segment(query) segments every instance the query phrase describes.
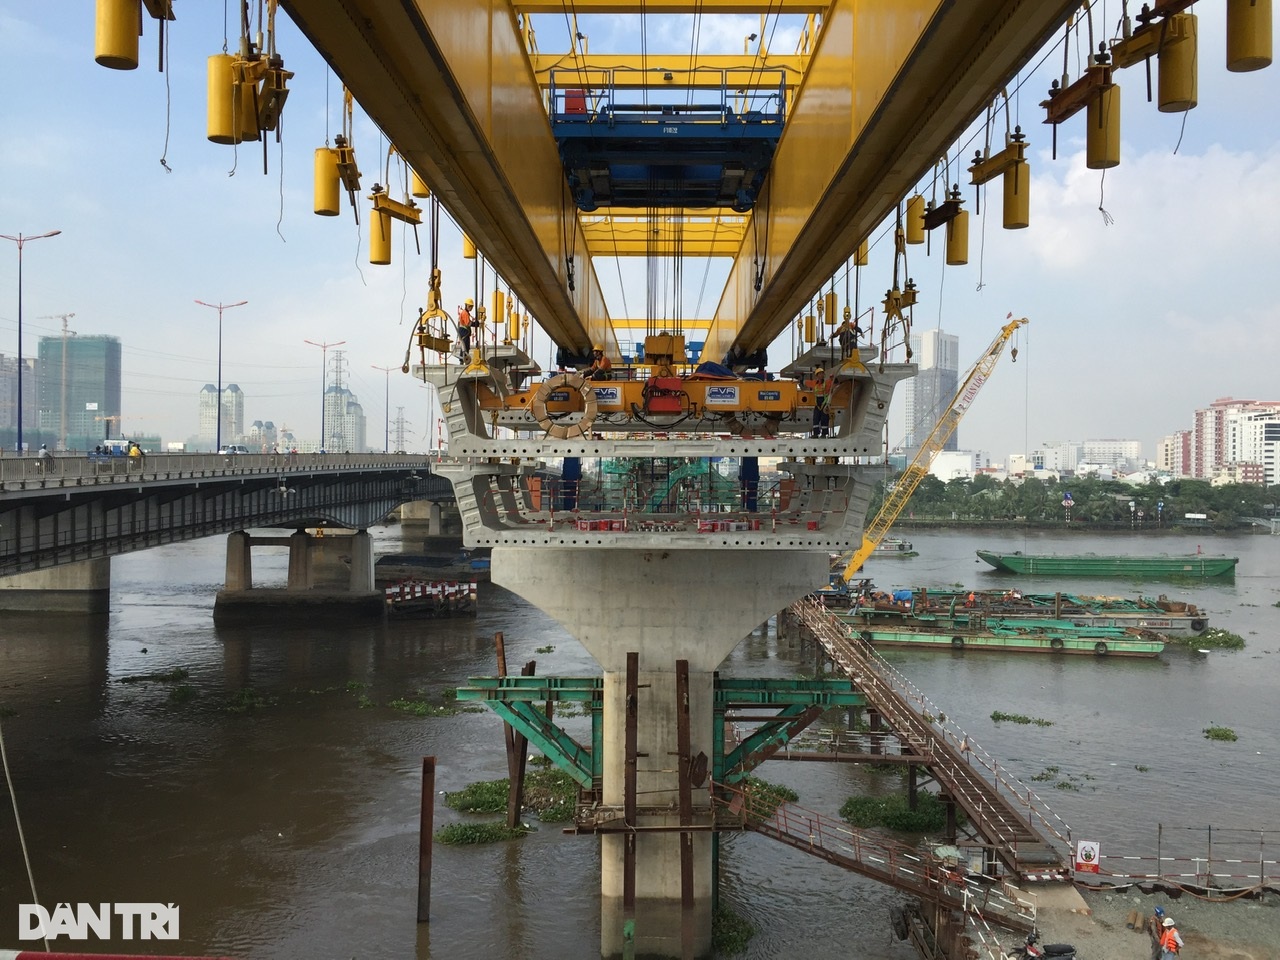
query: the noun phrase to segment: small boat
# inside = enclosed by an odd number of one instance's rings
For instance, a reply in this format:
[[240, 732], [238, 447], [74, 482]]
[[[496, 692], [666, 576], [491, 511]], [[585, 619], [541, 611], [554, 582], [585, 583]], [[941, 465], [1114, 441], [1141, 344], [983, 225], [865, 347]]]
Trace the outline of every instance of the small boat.
[[909, 541], [898, 538], [886, 538], [877, 545], [872, 556], [878, 558], [890, 557], [903, 559], [919, 556], [918, 552], [914, 550], [913, 544]]
[[1003, 554], [978, 549], [977, 556], [1000, 571], [1025, 575], [1110, 577], [1115, 576], [1165, 578], [1209, 578], [1233, 576], [1239, 558], [1204, 554], [1131, 556], [1086, 554], [1076, 555], [1032, 555], [1019, 552]]
[[475, 616], [477, 612], [477, 582], [435, 581], [409, 579], [400, 581], [384, 588], [388, 616], [395, 619], [424, 618], [444, 618], [458, 616]]
[[477, 556], [464, 549], [461, 553], [446, 555], [391, 554], [379, 556], [375, 564], [375, 580], [384, 583], [393, 583], [402, 580], [425, 580], [429, 581], [464, 580], [487, 581], [490, 577], [490, 559], [489, 555]]

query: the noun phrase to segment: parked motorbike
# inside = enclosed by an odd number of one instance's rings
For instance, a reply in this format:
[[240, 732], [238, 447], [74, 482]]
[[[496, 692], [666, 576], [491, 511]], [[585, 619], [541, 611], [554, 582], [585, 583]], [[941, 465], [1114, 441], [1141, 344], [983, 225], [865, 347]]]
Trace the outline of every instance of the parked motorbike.
[[1024, 943], [1006, 955], [1006, 960], [1040, 960], [1040, 958], [1051, 958], [1051, 960], [1076, 960], [1076, 951], [1073, 945], [1067, 944], [1050, 944], [1038, 945], [1039, 934], [1034, 931], [1027, 935]]

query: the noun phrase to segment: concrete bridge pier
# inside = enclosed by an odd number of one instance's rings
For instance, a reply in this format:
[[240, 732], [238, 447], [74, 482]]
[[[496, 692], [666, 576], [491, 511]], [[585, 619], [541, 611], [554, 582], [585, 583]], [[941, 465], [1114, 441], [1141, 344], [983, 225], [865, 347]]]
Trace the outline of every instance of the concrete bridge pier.
[[[712, 756], [714, 672], [733, 648], [765, 619], [825, 581], [828, 563], [827, 553], [774, 550], [623, 549], [495, 547], [492, 557], [492, 579], [543, 609], [583, 643], [604, 670], [604, 757], [601, 825], [616, 829], [601, 831], [602, 955], [611, 958], [623, 955], [623, 922], [635, 918], [636, 956], [705, 957], [711, 953], [713, 871], [710, 798], [705, 786], [693, 791], [692, 833], [692, 907], [686, 912], [682, 895], [681, 832], [653, 829], [680, 827], [676, 660], [689, 661], [690, 757]], [[620, 830], [628, 802], [625, 739], [627, 708], [627, 654], [639, 652], [636, 716], [635, 830]], [[634, 838], [634, 906], [627, 903], [628, 838]]]
[[[313, 536], [300, 530], [287, 537], [253, 536], [242, 530], [228, 534], [224, 590], [218, 592], [214, 613], [216, 619], [227, 621], [259, 622], [266, 616], [277, 618], [283, 616], [303, 620], [320, 616], [356, 619], [385, 616], [385, 599], [375, 588], [372, 538], [366, 530], [333, 532]], [[252, 573], [252, 548], [256, 546], [288, 547], [289, 553], [288, 579], [284, 589], [254, 587]]]
[[41, 612], [75, 614], [103, 614], [108, 612], [110, 595], [110, 558], [102, 557], [29, 572], [0, 577], [0, 611], [13, 612]]

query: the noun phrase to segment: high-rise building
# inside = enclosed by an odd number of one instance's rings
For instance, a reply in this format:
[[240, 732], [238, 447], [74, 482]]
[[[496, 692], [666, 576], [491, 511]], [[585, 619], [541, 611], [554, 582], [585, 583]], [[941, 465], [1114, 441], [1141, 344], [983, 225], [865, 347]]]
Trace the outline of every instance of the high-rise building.
[[[5, 432], [5, 446], [12, 447], [16, 437], [18, 381], [18, 363], [16, 358], [0, 355], [0, 430]], [[38, 367], [34, 359], [26, 358], [22, 376], [24, 442], [28, 443], [36, 437], [33, 432], [31, 438], [25, 435], [37, 429], [38, 420], [36, 399], [38, 390]]]
[[1110, 466], [1121, 472], [1129, 472], [1139, 469], [1143, 464], [1141, 442], [1137, 440], [1103, 439], [1084, 440], [1081, 444], [1080, 460], [1087, 463]]
[[207, 383], [200, 391], [198, 440], [203, 445], [213, 446], [220, 437], [222, 443], [241, 442], [244, 435], [244, 394], [237, 384], [225, 385], [222, 392], [222, 418], [220, 431], [217, 417], [218, 405], [218, 387]]
[[1186, 477], [1191, 475], [1191, 462], [1192, 430], [1182, 430], [1162, 439], [1157, 445], [1156, 466], [1158, 470], [1167, 472], [1174, 477]]
[[45, 374], [39, 378], [38, 401], [39, 428], [43, 436], [55, 438], [69, 449], [90, 449], [107, 438], [120, 435], [121, 395], [121, 344], [118, 337], [106, 335], [40, 337], [38, 348], [39, 365]]
[[[910, 346], [914, 361], [919, 365], [917, 375], [910, 381], [906, 396], [906, 447], [909, 454], [914, 454], [928, 437], [958, 389], [959, 360], [959, 338], [945, 333], [938, 328], [910, 334]], [[958, 431], [950, 436], [943, 449], [955, 452], [958, 448]]]
[[362, 406], [354, 394], [344, 386], [334, 384], [327, 387], [324, 399], [325, 431], [324, 449], [330, 452], [367, 452], [366, 439], [366, 420]]
[[1191, 440], [1191, 476], [1200, 479], [1212, 479], [1224, 465], [1231, 461], [1228, 448], [1228, 419], [1237, 415], [1258, 413], [1267, 414], [1280, 414], [1280, 401], [1240, 400], [1227, 397], [1215, 400], [1207, 407], [1195, 411]]

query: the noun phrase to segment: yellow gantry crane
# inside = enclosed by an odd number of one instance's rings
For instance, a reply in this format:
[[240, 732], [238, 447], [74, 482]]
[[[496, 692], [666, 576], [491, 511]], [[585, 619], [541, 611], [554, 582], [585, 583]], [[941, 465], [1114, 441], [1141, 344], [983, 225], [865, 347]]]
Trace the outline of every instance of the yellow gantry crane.
[[[876, 516], [865, 528], [861, 546], [853, 553], [842, 575], [844, 581], [849, 582], [884, 538], [927, 473], [935, 457], [943, 448], [993, 370], [1008, 341], [1018, 329], [1028, 322], [1025, 317], [1009, 320], [975, 363], [961, 384], [948, 408], [919, 449], [918, 453], [886, 497]], [[1012, 356], [1016, 359], [1017, 351], [1015, 347]]]

